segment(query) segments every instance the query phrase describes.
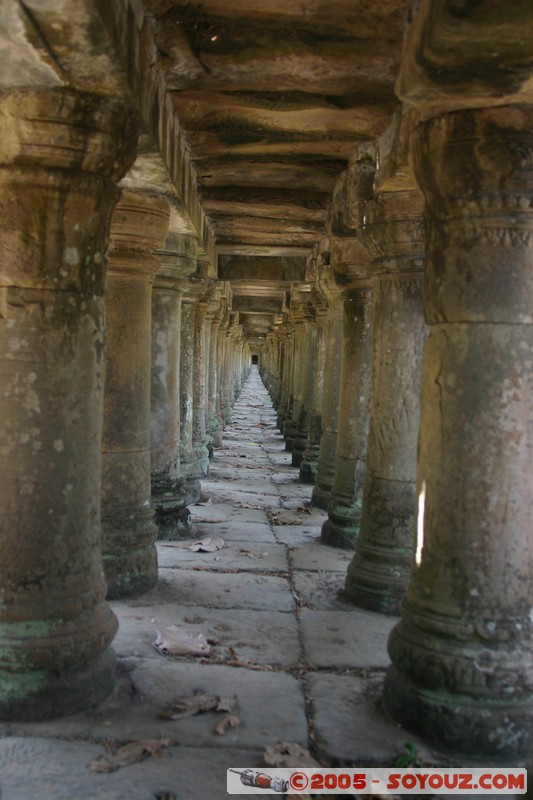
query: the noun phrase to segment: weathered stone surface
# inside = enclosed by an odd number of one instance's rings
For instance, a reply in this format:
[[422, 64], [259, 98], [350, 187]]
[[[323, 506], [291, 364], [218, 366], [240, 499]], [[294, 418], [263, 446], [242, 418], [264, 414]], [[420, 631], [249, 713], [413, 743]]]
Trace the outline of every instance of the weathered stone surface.
[[157, 533], [150, 501], [150, 393], [151, 371], [151, 285], [159, 265], [152, 253], [165, 240], [169, 222], [168, 200], [123, 190], [112, 221], [111, 232], [111, 246], [106, 295], [106, 363], [102, 443], [102, 553], [109, 597], [115, 598], [145, 591], [157, 581], [157, 561], [154, 543]]
[[[336, 611], [310, 610], [303, 608], [300, 615], [302, 627], [303, 646], [310, 665], [315, 668], [375, 669], [389, 667], [390, 661], [387, 651], [387, 641], [389, 633], [397, 620], [377, 613], [356, 609], [343, 613]], [[322, 633], [317, 636], [317, 629]]]
[[422, 759], [429, 755], [422, 742], [399, 726], [392, 726], [382, 707], [381, 700], [382, 675], [377, 674], [366, 681], [354, 676], [313, 673], [309, 677], [309, 682], [312, 710], [313, 725], [315, 733], [317, 751], [322, 758], [328, 759], [335, 758], [337, 762], [358, 766], [363, 765], [390, 766], [404, 753], [406, 740], [413, 742]]
[[[33, 795], [41, 800], [70, 800], [74, 797], [84, 800], [122, 800], [126, 797], [136, 800], [168, 795], [185, 800], [196, 800], [200, 795], [215, 800], [227, 799], [226, 784], [226, 772], [228, 767], [256, 766], [264, 769], [259, 751], [247, 749], [175, 746], [160, 758], [149, 758], [113, 773], [99, 774], [89, 769], [90, 762], [107, 751], [102, 745], [87, 742], [63, 741], [56, 739], [11, 737], [0, 741], [0, 784], [9, 800], [25, 800]], [[233, 795], [238, 798], [245, 795]]]
[[227, 576], [223, 573], [191, 571], [188, 575], [173, 569], [160, 569], [159, 574], [159, 588], [142, 596], [143, 604], [152, 603], [173, 602], [191, 606], [204, 605], [208, 607], [264, 609], [287, 611], [292, 609], [293, 600], [287, 579], [275, 576], [239, 574], [228, 584]]
[[272, 665], [285, 668], [294, 668], [299, 661], [300, 653], [297, 622], [294, 616], [285, 612], [265, 611], [256, 611], [248, 609], [218, 609], [202, 607], [192, 610], [190, 606], [176, 605], [151, 605], [132, 609], [117, 601], [111, 605], [119, 620], [119, 630], [114, 642], [114, 646], [119, 658], [141, 657], [161, 660], [161, 656], [152, 645], [155, 638], [155, 629], [151, 621], [153, 617], [162, 625], [178, 625], [192, 635], [203, 633], [211, 642], [211, 660], [215, 661], [237, 661], [245, 665]]
[[162, 250], [158, 252], [159, 266], [152, 289], [151, 384], [150, 404], [151, 408], [150, 443], [152, 504], [155, 511], [155, 520], [158, 527], [158, 538], [168, 539], [179, 538], [191, 533], [190, 514], [186, 502], [189, 497], [187, 486], [187, 475], [180, 462], [181, 437], [180, 432], [180, 368], [181, 346], [181, 307], [183, 291], [183, 280], [196, 270], [196, 240], [184, 235], [169, 234]]
[[367, 464], [364, 486], [360, 533], [355, 546], [356, 553], [347, 575], [346, 596], [359, 606], [386, 613], [397, 613], [408, 581], [413, 555], [413, 532], [416, 509], [416, 461], [420, 403], [419, 398], [423, 351], [426, 329], [422, 311], [423, 285], [424, 227], [419, 196], [416, 191], [399, 191], [380, 193], [363, 204], [362, 213], [365, 220], [363, 241], [376, 258], [372, 265], [374, 298], [372, 384]]
[[360, 289], [351, 290], [345, 293], [341, 372], [339, 377], [340, 385], [340, 398], [337, 442], [336, 447], [335, 474], [328, 506], [328, 518], [322, 528], [321, 538], [324, 543], [338, 547], [353, 548], [360, 531], [363, 490], [366, 468], [366, 454], [368, 433], [373, 331], [372, 327], [373, 305], [371, 288], [363, 285]]
[[525, 476], [531, 472], [530, 364], [533, 345], [530, 314], [522, 301], [531, 278], [531, 215], [518, 210], [529, 206], [531, 172], [526, 150], [531, 140], [532, 111], [530, 107], [459, 112], [441, 116], [419, 128], [413, 150], [417, 177], [424, 189], [429, 220], [427, 316], [431, 326], [424, 362], [418, 477], [417, 565], [409, 587], [402, 621], [391, 636], [390, 653], [394, 665], [387, 678], [386, 701], [393, 715], [429, 738], [474, 753], [515, 758], [530, 748], [532, 665], [530, 643], [531, 619], [529, 597], [531, 565], [530, 525], [532, 498]]
[[70, 713], [98, 702], [111, 691], [114, 680], [114, 654], [109, 648], [117, 623], [105, 601], [100, 551], [99, 493], [103, 355], [105, 258], [111, 214], [118, 195], [115, 183], [133, 161], [136, 139], [136, 115], [121, 103], [65, 89], [15, 91], [0, 96], [0, 180], [2, 203], [0, 290], [3, 388], [1, 398], [2, 535], [0, 539], [1, 603], [0, 716], [5, 719], [36, 719]]

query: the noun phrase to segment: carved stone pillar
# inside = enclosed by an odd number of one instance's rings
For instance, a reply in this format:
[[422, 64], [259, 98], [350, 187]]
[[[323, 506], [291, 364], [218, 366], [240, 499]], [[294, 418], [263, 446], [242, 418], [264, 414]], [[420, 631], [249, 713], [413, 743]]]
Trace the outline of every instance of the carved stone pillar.
[[218, 330], [217, 339], [217, 381], [216, 404], [216, 411], [219, 422], [220, 438], [222, 438], [222, 433], [226, 424], [224, 409], [226, 388], [225, 384], [226, 376], [225, 370], [226, 356], [226, 345], [230, 316], [228, 304], [228, 300], [226, 300]]
[[325, 334], [325, 360], [321, 416], [321, 438], [314, 486], [312, 494], [312, 505], [327, 510], [335, 475], [336, 453], [339, 408], [341, 363], [343, 328], [343, 303], [341, 291], [333, 278], [331, 268], [326, 267], [320, 278], [320, 287], [327, 300], [328, 308], [327, 326]]
[[387, 674], [385, 701], [393, 716], [430, 739], [463, 752], [498, 758], [525, 755], [531, 748], [533, 680], [531, 581], [533, 576], [533, 541], [530, 530], [533, 513], [533, 402], [532, 379], [533, 349], [533, 267], [531, 198], [533, 190], [532, 149], [533, 107], [515, 106], [444, 114], [417, 127], [413, 145], [414, 169], [425, 198], [428, 227], [426, 309], [430, 330], [424, 361], [418, 477], [418, 515], [416, 560], [403, 609], [403, 618], [391, 635], [389, 647], [393, 665]]
[[194, 503], [200, 496], [201, 489], [200, 484], [201, 471], [193, 450], [193, 399], [196, 307], [199, 300], [205, 289], [205, 281], [198, 277], [192, 277], [187, 280], [182, 302], [181, 319], [180, 395], [180, 460], [182, 475], [186, 477], [185, 491], [187, 498], [187, 504]]
[[219, 289], [217, 289], [214, 297], [208, 308], [206, 334], [209, 344], [209, 356], [207, 372], [207, 398], [206, 433], [208, 444], [209, 456], [212, 457], [214, 447], [220, 447], [222, 440], [222, 427], [217, 406], [218, 386], [220, 378], [219, 371], [219, 330], [224, 311]]
[[[324, 389], [324, 381], [326, 350], [326, 336], [327, 308], [319, 293], [315, 291], [312, 296], [312, 300], [315, 314], [315, 335], [316, 339], [314, 364], [309, 364], [310, 375], [309, 400], [310, 404], [309, 417], [307, 428], [307, 438], [300, 466], [300, 478], [303, 482], [314, 484], [316, 476], [322, 429], [322, 404]], [[313, 351], [310, 347], [309, 357], [312, 362]]]
[[162, 244], [168, 230], [169, 210], [168, 200], [123, 190], [112, 219], [106, 300], [106, 342], [102, 458], [102, 553], [109, 598], [131, 596], [150, 589], [157, 581], [157, 556], [154, 542], [157, 534], [150, 498], [150, 397], [151, 375], [151, 287], [159, 262], [152, 252]]
[[299, 373], [299, 380], [300, 384], [296, 414], [296, 420], [292, 450], [292, 466], [301, 466], [308, 439], [312, 413], [313, 397], [313, 381], [315, 377], [318, 349], [318, 340], [316, 318], [313, 305], [309, 301], [305, 307], [301, 330], [301, 344], [300, 353], [301, 363]]
[[346, 583], [346, 597], [357, 605], [386, 613], [397, 613], [407, 585], [413, 552], [413, 530], [416, 508], [416, 454], [419, 425], [420, 385], [423, 346], [426, 332], [422, 307], [424, 236], [420, 197], [414, 190], [384, 192], [365, 204], [363, 241], [377, 258], [372, 264], [374, 301], [372, 389], [369, 439], [361, 525], [354, 558], [349, 568]]
[[194, 470], [196, 475], [200, 478], [208, 475], [209, 465], [209, 453], [207, 445], [208, 440], [206, 432], [206, 326], [207, 301], [202, 298], [196, 305], [194, 323], [193, 366], [193, 458], [195, 463]]
[[152, 370], [151, 393], [151, 481], [152, 501], [160, 539], [172, 539], [187, 536], [191, 531], [190, 513], [187, 507], [188, 498], [187, 477], [180, 462], [181, 437], [180, 432], [180, 369], [181, 347], [181, 308], [184, 283], [195, 269], [196, 240], [190, 236], [172, 233], [167, 239], [164, 251], [158, 253], [159, 269], [155, 278], [152, 293]]
[[294, 357], [294, 327], [285, 313], [285, 318], [280, 328], [280, 332], [282, 337], [283, 360], [280, 402], [277, 411], [277, 425], [279, 430], [283, 432], [285, 422], [288, 416], [292, 386], [293, 365]]
[[323, 525], [320, 538], [324, 543], [339, 547], [352, 548], [359, 534], [366, 467], [366, 457], [369, 421], [369, 405], [371, 382], [372, 348], [372, 291], [368, 281], [359, 281], [359, 287], [343, 292], [344, 304], [344, 318], [340, 380], [340, 397], [336, 451], [335, 474], [328, 510], [328, 518]]
[[136, 125], [134, 112], [116, 101], [67, 89], [23, 90], [0, 94], [0, 182], [3, 201], [0, 228], [0, 261], [2, 391], [0, 397], [2, 521], [0, 539], [0, 718], [6, 720], [37, 720], [81, 711], [103, 700], [114, 686], [114, 653], [109, 646], [117, 628], [116, 619], [104, 599], [105, 592], [100, 551], [100, 452], [104, 318], [103, 296], [109, 224], [118, 195], [116, 184], [135, 157]]

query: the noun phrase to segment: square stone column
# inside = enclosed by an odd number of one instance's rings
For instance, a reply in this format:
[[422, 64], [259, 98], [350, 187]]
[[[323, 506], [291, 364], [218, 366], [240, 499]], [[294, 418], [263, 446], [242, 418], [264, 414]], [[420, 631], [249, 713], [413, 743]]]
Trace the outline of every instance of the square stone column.
[[0, 95], [0, 177], [2, 204], [0, 223], [0, 267], [2, 391], [0, 397], [0, 457], [2, 505], [0, 544], [0, 719], [36, 720], [82, 711], [107, 697], [114, 685], [114, 654], [110, 647], [118, 623], [104, 599], [105, 592], [101, 560], [100, 497], [104, 330], [104, 292], [109, 225], [118, 194], [116, 183], [135, 160], [137, 126], [135, 113], [118, 101], [62, 88], [45, 90], [22, 90]]

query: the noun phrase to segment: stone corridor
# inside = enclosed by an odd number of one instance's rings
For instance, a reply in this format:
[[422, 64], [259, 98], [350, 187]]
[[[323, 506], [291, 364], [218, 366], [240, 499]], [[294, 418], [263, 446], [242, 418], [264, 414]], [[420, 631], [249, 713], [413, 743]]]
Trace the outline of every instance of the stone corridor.
[[[84, 780], [90, 796], [151, 795], [184, 764], [178, 795], [215, 797], [224, 789], [215, 773], [236, 758], [261, 763], [264, 748], [281, 739], [328, 763], [393, 763], [407, 740], [430, 763], [451, 752], [463, 763], [523, 764], [533, 753], [533, 7], [531, 0], [32, 0], [0, 0], [0, 716], [4, 795], [30, 797], [59, 770], [51, 796], [83, 794], [71, 781]], [[131, 747], [157, 751], [168, 734], [170, 754], [106, 774], [86, 768], [107, 747], [149, 735], [157, 738]], [[160, 705], [193, 688], [213, 692], [205, 701], [231, 710], [178, 719]], [[190, 654], [172, 661], [151, 645], [157, 634], [157, 647], [183, 647]], [[226, 693], [239, 695], [238, 726]]]
[[[49, 722], [0, 724], [0, 784], [3, 800], [152, 800], [165, 790], [179, 800], [218, 800], [227, 797], [225, 777], [227, 767], [264, 767], [265, 746], [295, 742], [325, 765], [393, 765], [408, 741], [415, 743], [423, 764], [453, 764], [386, 719], [379, 700], [387, 659], [386, 638], [396, 618], [354, 608], [340, 598], [351, 554], [318, 541], [326, 513], [310, 506], [311, 486], [301, 483], [276, 425], [276, 415], [256, 368], [252, 367], [220, 446], [215, 452], [209, 475], [202, 482], [203, 494], [193, 513], [193, 540], [158, 542], [159, 580], [155, 589], [133, 600], [110, 603], [121, 624], [113, 645], [118, 657], [120, 681], [114, 696], [97, 710]], [[219, 736], [213, 729], [224, 715], [211, 711], [182, 720], [161, 720], [156, 714], [173, 699], [196, 690], [236, 698], [240, 725]], [[97, 774], [89, 768], [94, 758], [129, 742], [164, 738], [174, 743], [161, 758], [151, 758], [108, 774]], [[194, 634], [203, 633], [211, 644], [210, 655], [171, 657], [160, 654], [152, 645], [156, 635], [152, 619], [164, 626], [177, 625]], [[212, 552], [191, 552], [190, 543], [211, 537], [223, 538], [225, 548]]]

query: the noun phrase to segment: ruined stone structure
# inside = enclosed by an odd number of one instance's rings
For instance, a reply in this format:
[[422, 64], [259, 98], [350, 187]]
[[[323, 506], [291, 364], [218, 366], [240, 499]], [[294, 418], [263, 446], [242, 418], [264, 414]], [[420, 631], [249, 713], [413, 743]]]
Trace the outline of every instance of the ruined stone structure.
[[472, 754], [498, 758], [522, 756], [531, 746], [533, 687], [533, 556], [531, 539], [533, 459], [533, 276], [533, 14], [530, 3], [490, 0], [390, 0], [283, 3], [267, 0], [47, 0], [4, 0], [0, 6], [0, 109], [2, 400], [2, 531], [0, 539], [0, 718], [41, 719], [93, 706], [113, 689], [115, 618], [105, 600], [135, 595], [157, 583], [156, 539], [178, 539], [190, 533], [190, 513], [254, 355], [257, 359], [295, 465], [313, 489], [313, 503], [329, 512], [321, 536], [323, 543], [355, 551], [346, 576], [345, 599], [355, 606], [402, 615], [388, 642], [391, 660], [383, 695], [388, 714], [428, 740]]

